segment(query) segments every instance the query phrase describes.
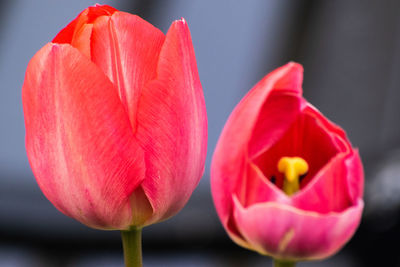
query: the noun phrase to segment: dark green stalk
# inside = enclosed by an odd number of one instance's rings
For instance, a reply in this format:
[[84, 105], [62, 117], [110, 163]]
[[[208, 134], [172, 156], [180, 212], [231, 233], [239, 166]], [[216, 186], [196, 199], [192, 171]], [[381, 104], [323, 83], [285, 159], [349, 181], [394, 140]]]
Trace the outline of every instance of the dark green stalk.
[[121, 231], [123, 246], [124, 257], [125, 265], [127, 267], [142, 267], [142, 245], [141, 236], [142, 230], [140, 227], [139, 229], [135, 228], [134, 229], [123, 231]]
[[297, 262], [283, 261], [275, 259], [274, 260], [274, 267], [295, 267], [296, 263]]

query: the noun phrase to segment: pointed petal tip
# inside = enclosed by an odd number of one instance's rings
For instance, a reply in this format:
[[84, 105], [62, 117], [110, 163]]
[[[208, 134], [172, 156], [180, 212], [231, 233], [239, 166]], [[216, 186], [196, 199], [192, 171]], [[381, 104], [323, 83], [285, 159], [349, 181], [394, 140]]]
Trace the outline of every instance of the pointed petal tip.
[[173, 21], [177, 23], [182, 23], [183, 25], [188, 23], [187, 22], [185, 19], [186, 18], [181, 17], [180, 19]]
[[[27, 72], [29, 72], [30, 70], [30, 65], [35, 64], [32, 62], [38, 62], [43, 61], [43, 57], [44, 58], [55, 52], [57, 52], [61, 47], [65, 45], [66, 44], [62, 44], [50, 42], [46, 44], [45, 44], [31, 59], [28, 65]], [[38, 70], [33, 70], [31, 71], [36, 72]]]
[[97, 9], [101, 9], [111, 11], [118, 11], [118, 10], [111, 6], [106, 4], [95, 3], [95, 4], [87, 8], [89, 9], [93, 9], [93, 8]]
[[282, 90], [291, 90], [301, 95], [302, 93], [303, 72], [303, 68], [301, 64], [291, 61], [290, 62], [267, 75], [266, 77], [275, 77], [275, 82], [274, 89]]
[[295, 68], [296, 70], [303, 71], [303, 67], [302, 64], [298, 63], [294, 61], [290, 61], [285, 65], [291, 68]]
[[45, 47], [47, 46], [52, 52], [54, 49], [58, 49], [62, 47], [63, 46], [68, 45], [63, 43], [50, 42], [46, 44]]
[[299, 75], [303, 76], [304, 70], [302, 64], [293, 61], [289, 61], [289, 62], [281, 68], [286, 69], [288, 75], [291, 74], [291, 75], [296, 74], [294, 75]]
[[172, 22], [171, 27], [171, 28], [175, 27], [179, 27], [186, 28], [187, 30], [188, 26], [187, 21], [186, 22], [185, 18], [181, 17], [181, 18]]
[[69, 49], [66, 47], [71, 47], [73, 49], [77, 49], [73, 47], [70, 44], [66, 43], [65, 43], [50, 42], [46, 44], [41, 50], [47, 50], [49, 54], [56, 53], [57, 53], [64, 49]]

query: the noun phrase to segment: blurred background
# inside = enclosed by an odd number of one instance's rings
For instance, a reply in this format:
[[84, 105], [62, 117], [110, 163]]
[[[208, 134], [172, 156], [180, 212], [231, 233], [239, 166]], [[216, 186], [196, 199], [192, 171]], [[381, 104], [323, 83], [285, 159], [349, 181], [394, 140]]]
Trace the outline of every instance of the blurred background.
[[[400, 1], [394, 0], [371, 1], [353, 0], [320, 1], [314, 0], [255, 0], [249, 1], [213, 0], [135, 0], [105, 1], [97, 0], [102, 4], [110, 4], [118, 9], [140, 15], [165, 33], [173, 20], [185, 17], [190, 27], [209, 117], [209, 140], [206, 170], [203, 178], [187, 206], [175, 217], [165, 222], [144, 228], [144, 266], [270, 266], [270, 260], [253, 252], [242, 249], [231, 242], [220, 224], [214, 209], [210, 193], [209, 170], [211, 156], [224, 123], [234, 107], [253, 85], [267, 73], [291, 60], [299, 62], [305, 67], [304, 96], [329, 118], [344, 128], [355, 146], [359, 147], [366, 171], [365, 210], [362, 224], [352, 240], [338, 254], [323, 262], [304, 262], [298, 266], [400, 266], [400, 255], [398, 251], [400, 235], [400, 91]], [[92, 230], [61, 214], [42, 195], [30, 170], [24, 147], [24, 125], [21, 101], [21, 89], [27, 64], [31, 57], [82, 10], [97, 1], [81, 0], [60, 1], [56, 0], [16, 0], [0, 2], [0, 178], [0, 266], [123, 266], [122, 251], [119, 231], [112, 232]]]

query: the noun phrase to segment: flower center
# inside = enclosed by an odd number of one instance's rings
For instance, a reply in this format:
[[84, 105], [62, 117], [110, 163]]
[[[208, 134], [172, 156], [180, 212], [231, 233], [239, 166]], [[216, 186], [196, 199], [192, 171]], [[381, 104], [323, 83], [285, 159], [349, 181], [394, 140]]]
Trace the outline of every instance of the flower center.
[[306, 174], [309, 168], [307, 162], [303, 159], [299, 157], [282, 157], [279, 161], [277, 167], [279, 172], [284, 173], [283, 190], [286, 194], [290, 196], [299, 191], [300, 187], [300, 182], [299, 180], [300, 176]]

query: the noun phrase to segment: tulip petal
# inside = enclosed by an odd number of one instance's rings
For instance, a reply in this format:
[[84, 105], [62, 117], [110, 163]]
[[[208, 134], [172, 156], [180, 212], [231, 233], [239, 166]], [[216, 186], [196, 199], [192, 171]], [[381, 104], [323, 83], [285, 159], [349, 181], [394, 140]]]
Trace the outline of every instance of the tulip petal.
[[[299, 98], [302, 92], [301, 86], [303, 69], [301, 65], [294, 63], [288, 63], [288, 64], [272, 72], [260, 81], [243, 99], [236, 107], [229, 118], [220, 137], [213, 157], [211, 169], [211, 183], [212, 193], [215, 205], [223, 225], [227, 230], [232, 208], [231, 205], [231, 193], [239, 191], [238, 187], [242, 186], [239, 182], [245, 174], [247, 170], [245, 166], [248, 161], [247, 155], [257, 155], [262, 150], [270, 146], [280, 138], [284, 133], [284, 128], [288, 128], [301, 109], [301, 102]], [[269, 104], [268, 99], [272, 91], [276, 93], [275, 97], [283, 96], [288, 104], [281, 108], [291, 111], [289, 115], [281, 118], [279, 124], [283, 129], [276, 127], [265, 129], [277, 121], [263, 122], [262, 112], [270, 112], [269, 108], [264, 108]], [[270, 140], [270, 144], [264, 142], [261, 144], [257, 143], [260, 137], [263, 140]], [[283, 113], [276, 113], [278, 117]], [[269, 137], [263, 136], [269, 133]]]
[[160, 51], [165, 38], [162, 32], [149, 23], [137, 16], [122, 12], [116, 12], [111, 17], [105, 16], [98, 18], [94, 23], [93, 31], [91, 39], [91, 57], [93, 62], [100, 67], [114, 84], [118, 91], [120, 98], [128, 113], [133, 130], [136, 131], [137, 123], [136, 115], [137, 111], [139, 98], [143, 89], [147, 83], [155, 78], [157, 74], [157, 64]]
[[305, 101], [301, 99], [298, 95], [293, 95], [289, 93], [284, 93], [281, 91], [275, 91], [269, 95], [259, 113], [249, 145], [249, 157], [255, 158], [273, 146], [278, 141], [279, 141], [295, 121], [300, 113]]
[[244, 208], [245, 207], [261, 202], [278, 202], [282, 204], [291, 204], [291, 198], [287, 195], [280, 189], [276, 186], [268, 179], [267, 179], [257, 165], [249, 161], [248, 166], [247, 177], [243, 180], [243, 185], [236, 194], [238, 197], [241, 191], [246, 195], [238, 198], [243, 201]]
[[160, 54], [157, 70], [157, 79], [151, 82], [147, 87], [142, 90], [137, 117], [137, 137], [145, 151], [146, 165], [146, 178], [142, 185], [143, 189], [149, 200], [155, 213], [149, 223], [170, 217], [184, 206], [203, 174], [207, 142], [207, 120], [203, 93], [198, 74], [194, 52], [188, 26], [184, 20], [173, 22], [168, 32]]
[[49, 43], [42, 48], [29, 63], [23, 87], [23, 102], [26, 130], [26, 147], [29, 160], [38, 183], [45, 195], [59, 210], [89, 226], [97, 228], [126, 229], [132, 215], [128, 198], [144, 178], [144, 167], [143, 152], [134, 137], [128, 117], [112, 84], [99, 68], [77, 50], [69, 45]]
[[363, 196], [364, 184], [364, 173], [362, 164], [360, 156], [358, 150], [354, 150], [352, 155], [346, 159], [345, 164], [348, 171], [347, 176], [349, 195], [353, 202], [355, 202], [358, 198], [362, 198]]
[[86, 24], [90, 24], [96, 19], [101, 16], [109, 16], [118, 10], [108, 5], [95, 5], [84, 10], [71, 22], [62, 30], [59, 32], [52, 42], [55, 43], [67, 43], [71, 44], [73, 40], [75, 35], [81, 30], [80, 28]]
[[90, 41], [92, 34], [93, 24], [84, 24], [76, 35], [71, 41], [71, 45], [76, 48], [83, 54], [89, 58], [90, 58], [91, 52]]
[[[293, 196], [293, 205], [300, 209], [322, 213], [328, 213], [333, 211], [340, 212], [353, 205], [353, 203], [348, 193], [348, 186], [346, 177], [349, 175], [347, 172], [345, 165], [346, 155], [345, 153], [340, 153], [326, 164], [323, 169], [320, 170], [309, 184], [297, 194]], [[356, 198], [354, 202], [359, 201]]]
[[290, 260], [300, 260], [321, 259], [329, 256], [337, 251], [351, 238], [359, 224], [361, 217], [363, 206], [363, 201], [359, 198], [357, 204], [340, 213], [331, 213], [322, 215], [315, 212], [310, 212], [302, 211], [292, 207], [271, 202], [255, 204], [245, 209], [236, 197], [234, 198], [234, 217], [241, 233], [245, 238], [259, 253], [263, 254], [270, 255], [276, 258]]
[[[343, 130], [338, 127], [323, 116], [313, 107], [307, 105], [303, 112], [308, 116], [313, 117], [328, 139], [324, 141], [324, 138], [318, 138], [315, 134], [317, 130], [307, 131], [310, 136], [315, 135], [311, 139], [313, 144], [306, 145], [303, 150], [305, 154], [304, 157], [309, 159], [309, 164], [319, 165], [323, 165], [322, 169], [310, 173], [302, 182], [302, 190], [293, 197], [293, 205], [301, 209], [323, 213], [327, 213], [333, 211], [339, 212], [354, 204], [362, 197], [363, 179], [363, 172], [361, 162], [357, 153], [353, 151], [352, 147]], [[332, 144], [337, 151], [335, 157], [328, 160], [322, 156], [332, 149]], [[318, 152], [318, 147], [323, 148], [323, 151]]]

